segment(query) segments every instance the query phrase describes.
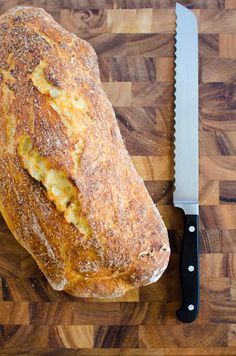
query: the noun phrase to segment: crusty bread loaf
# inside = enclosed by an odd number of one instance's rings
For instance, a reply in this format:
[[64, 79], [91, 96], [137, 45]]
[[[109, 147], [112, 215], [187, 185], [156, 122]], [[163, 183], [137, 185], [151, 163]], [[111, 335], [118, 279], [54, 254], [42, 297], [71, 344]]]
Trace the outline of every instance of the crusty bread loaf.
[[120, 296], [129, 289], [154, 282], [159, 278], [167, 266], [170, 252], [166, 228], [141, 179], [137, 174], [123, 143], [112, 107], [104, 92], [100, 81], [97, 56], [89, 44], [75, 35], [64, 30], [42, 9], [23, 7], [17, 7], [0, 16], [0, 210], [13, 235], [32, 255], [50, 283], [55, 290], [63, 290], [76, 296], [105, 298]]

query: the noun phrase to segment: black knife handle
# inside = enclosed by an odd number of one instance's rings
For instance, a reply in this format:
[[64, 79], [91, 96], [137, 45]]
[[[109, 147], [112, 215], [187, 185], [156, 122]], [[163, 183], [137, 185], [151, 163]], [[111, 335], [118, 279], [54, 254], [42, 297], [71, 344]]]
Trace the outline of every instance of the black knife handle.
[[185, 225], [180, 257], [180, 270], [181, 284], [183, 300], [182, 307], [176, 312], [177, 316], [182, 322], [189, 323], [195, 320], [198, 314], [200, 301], [199, 274], [199, 264], [198, 237], [198, 215], [185, 215]]

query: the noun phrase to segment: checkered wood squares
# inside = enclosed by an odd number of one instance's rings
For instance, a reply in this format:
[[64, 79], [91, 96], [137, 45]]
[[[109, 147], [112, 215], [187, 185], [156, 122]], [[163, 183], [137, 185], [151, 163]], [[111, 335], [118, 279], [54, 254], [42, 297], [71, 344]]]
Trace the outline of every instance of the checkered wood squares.
[[1, 217], [0, 222], [0, 354], [73, 355], [145, 356], [162, 355], [236, 355], [236, 142], [236, 0], [205, 0], [181, 1], [189, 8], [193, 10], [199, 20], [200, 102], [200, 222], [201, 274], [201, 308], [199, 318], [192, 325], [186, 325], [176, 320], [175, 312], [181, 301], [178, 267], [183, 214], [172, 206], [173, 163], [172, 159], [173, 125], [173, 69], [175, 18], [174, 13], [175, 0], [54, 0], [0, 1], [0, 13], [17, 4], [42, 7], [67, 29], [74, 32], [91, 43], [98, 55], [102, 82], [105, 90], [114, 107], [119, 125], [127, 148], [139, 173], [143, 178], [151, 196], [159, 208], [168, 228], [172, 252], [170, 263], [166, 273], [157, 283], [130, 292], [122, 298], [104, 301], [80, 299], [52, 290], [27, 252], [13, 238]]

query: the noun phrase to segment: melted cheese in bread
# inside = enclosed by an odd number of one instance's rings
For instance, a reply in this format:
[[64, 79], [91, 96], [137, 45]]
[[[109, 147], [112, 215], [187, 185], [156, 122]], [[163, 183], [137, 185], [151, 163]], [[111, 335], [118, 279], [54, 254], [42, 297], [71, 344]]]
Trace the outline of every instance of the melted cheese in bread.
[[50, 166], [49, 160], [45, 157], [41, 157], [38, 150], [34, 148], [31, 140], [29, 136], [25, 135], [21, 137], [18, 148], [18, 152], [22, 160], [24, 167], [32, 177], [43, 184], [47, 191], [48, 198], [55, 204], [59, 212], [64, 214], [66, 221], [73, 224], [84, 236], [90, 236], [90, 229], [85, 217], [83, 216], [79, 199], [79, 193], [77, 189], [62, 170], [56, 169]]

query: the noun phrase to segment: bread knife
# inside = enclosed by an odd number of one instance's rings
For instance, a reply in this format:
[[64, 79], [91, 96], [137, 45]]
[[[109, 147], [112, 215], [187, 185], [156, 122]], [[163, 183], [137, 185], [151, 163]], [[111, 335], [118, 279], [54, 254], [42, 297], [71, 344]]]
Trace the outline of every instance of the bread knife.
[[198, 200], [198, 92], [198, 31], [197, 20], [194, 14], [183, 6], [177, 3], [176, 5], [175, 68], [175, 128], [174, 155], [175, 167], [174, 174], [175, 188], [173, 198], [174, 206], [182, 209], [185, 214], [185, 224], [180, 255], [180, 274], [183, 300], [181, 308], [177, 312], [177, 317], [183, 322], [190, 323], [196, 319], [199, 311], [199, 277], [198, 222], [199, 207]]

